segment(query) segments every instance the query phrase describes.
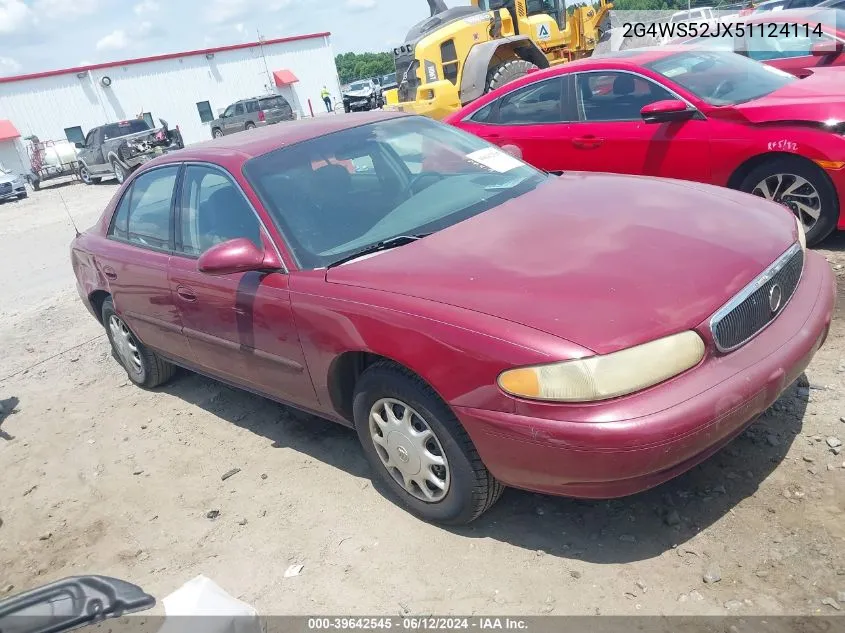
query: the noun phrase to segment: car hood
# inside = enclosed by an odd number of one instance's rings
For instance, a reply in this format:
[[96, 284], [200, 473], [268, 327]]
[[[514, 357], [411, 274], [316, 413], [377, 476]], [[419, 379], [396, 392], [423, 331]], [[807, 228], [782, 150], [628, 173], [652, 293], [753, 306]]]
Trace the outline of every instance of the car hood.
[[343, 94], [344, 96], [361, 98], [365, 98], [370, 96], [374, 93], [372, 88], [366, 88], [366, 89], [351, 91], [345, 91]]
[[571, 173], [550, 180], [533, 191], [416, 242], [327, 270], [327, 282], [369, 288], [448, 304], [491, 315], [555, 335], [603, 354], [698, 326], [791, 246], [798, 237], [794, 220], [788, 211], [770, 202], [722, 188], [678, 181], [606, 174]]
[[0, 172], [0, 184], [12, 183], [19, 177], [15, 174], [8, 174]]
[[821, 122], [831, 119], [845, 120], [845, 74], [838, 69], [813, 70], [811, 75], [803, 79], [797, 80], [770, 94], [765, 97], [734, 106], [734, 110], [751, 123], [763, 123], [787, 121]]

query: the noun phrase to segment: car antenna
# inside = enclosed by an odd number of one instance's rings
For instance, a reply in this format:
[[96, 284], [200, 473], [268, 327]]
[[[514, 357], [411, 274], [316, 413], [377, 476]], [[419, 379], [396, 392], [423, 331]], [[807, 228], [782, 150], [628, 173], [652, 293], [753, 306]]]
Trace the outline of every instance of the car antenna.
[[66, 203], [60, 191], [57, 191], [58, 195], [61, 200], [67, 215], [75, 231], [76, 237], [80, 237], [80, 232], [78, 229]]

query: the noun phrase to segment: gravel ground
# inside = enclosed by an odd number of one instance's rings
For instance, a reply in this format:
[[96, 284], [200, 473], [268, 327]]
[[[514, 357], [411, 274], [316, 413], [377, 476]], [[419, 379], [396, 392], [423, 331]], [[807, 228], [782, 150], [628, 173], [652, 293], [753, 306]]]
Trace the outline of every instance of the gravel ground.
[[[0, 503], [0, 592], [14, 593], [70, 574], [101, 573], [125, 578], [162, 597], [201, 572], [266, 614], [484, 613], [513, 614], [836, 614], [845, 591], [845, 455], [829, 445], [845, 439], [845, 321], [843, 317], [845, 235], [835, 236], [820, 249], [836, 269], [840, 291], [835, 323], [828, 341], [807, 370], [805, 386], [795, 386], [738, 440], [707, 462], [675, 480], [643, 494], [609, 502], [581, 502], [508, 490], [494, 509], [470, 527], [449, 530], [422, 523], [388, 502], [372, 484], [353, 432], [185, 372], [162, 390], [148, 392], [132, 387], [109, 353], [105, 335], [77, 299], [67, 251], [73, 232], [61, 199], [82, 229], [92, 224], [116, 188], [111, 184], [87, 187], [77, 184], [46, 189], [21, 202], [0, 204], [0, 249], [6, 298], [0, 307], [0, 396], [7, 413], [0, 416], [0, 469], [4, 475]], [[284, 579], [285, 568], [294, 563], [305, 565], [300, 576]], [[223, 482], [221, 475], [237, 467], [240, 471]]]

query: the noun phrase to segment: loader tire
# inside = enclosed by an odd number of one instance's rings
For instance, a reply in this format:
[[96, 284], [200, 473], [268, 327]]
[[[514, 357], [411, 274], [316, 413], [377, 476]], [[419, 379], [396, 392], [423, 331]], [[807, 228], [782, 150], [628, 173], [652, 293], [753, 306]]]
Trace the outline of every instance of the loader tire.
[[516, 59], [507, 61], [493, 67], [488, 71], [486, 88], [485, 93], [490, 92], [526, 75], [530, 71], [538, 68], [535, 64], [521, 59]]

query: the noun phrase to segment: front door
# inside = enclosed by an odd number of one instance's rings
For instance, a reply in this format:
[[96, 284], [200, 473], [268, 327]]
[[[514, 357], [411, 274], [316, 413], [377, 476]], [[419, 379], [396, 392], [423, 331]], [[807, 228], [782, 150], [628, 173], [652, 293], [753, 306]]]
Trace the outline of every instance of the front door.
[[650, 124], [643, 122], [640, 112], [644, 106], [657, 101], [678, 99], [672, 93], [652, 80], [638, 74], [622, 71], [595, 71], [576, 74], [576, 96], [579, 121], [573, 134], [572, 145], [577, 151], [577, 170], [656, 176], [704, 182], [710, 181], [711, 169], [708, 121], [696, 118], [684, 121]]
[[185, 170], [177, 214], [176, 254], [170, 262], [170, 285], [178, 306], [193, 361], [202, 370], [277, 398], [315, 408], [317, 402], [295, 326], [291, 307], [288, 275], [282, 272], [268, 274], [255, 272], [216, 276], [200, 273], [197, 268], [197, 258], [213, 245], [237, 238], [248, 238], [261, 248], [274, 248], [262, 227], [256, 214], [229, 174], [217, 168], [204, 165], [188, 165]]
[[238, 103], [233, 106], [232, 115], [225, 119], [224, 127], [227, 134], [237, 132], [243, 130], [244, 128], [246, 117], [246, 111], [243, 103]]
[[98, 269], [106, 280], [117, 311], [137, 337], [146, 345], [173, 357], [187, 359], [191, 356], [181, 331], [182, 327], [170, 288], [167, 271], [173, 245], [171, 214], [174, 191], [179, 165], [170, 165], [148, 171], [138, 176], [126, 190], [118, 204], [108, 235], [108, 241], [97, 258]]
[[102, 133], [103, 128], [95, 128], [90, 130], [85, 140], [85, 146], [79, 153], [79, 159], [85, 163], [90, 173], [97, 173], [102, 172], [108, 169], [102, 149], [103, 134]]

